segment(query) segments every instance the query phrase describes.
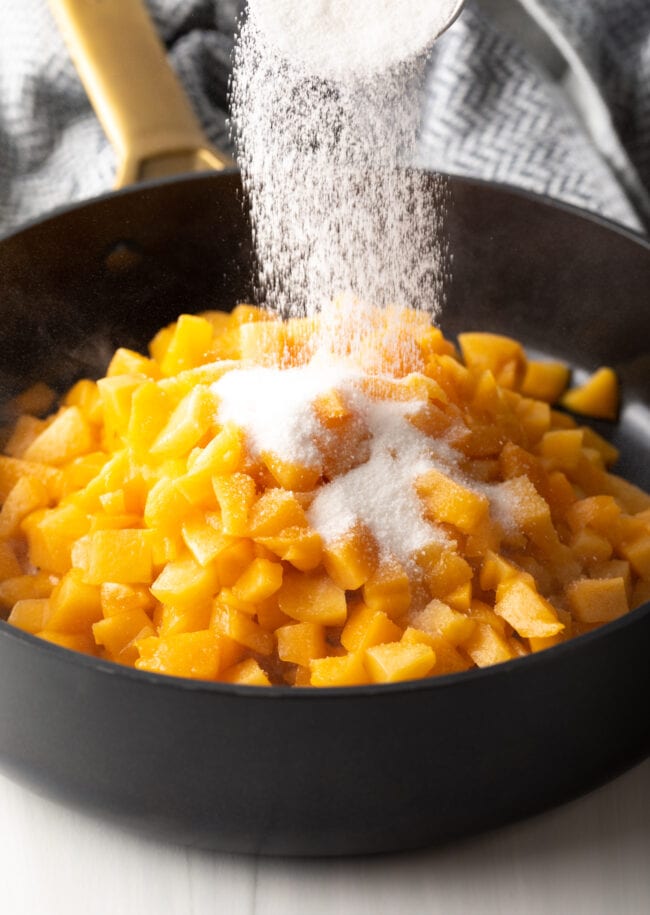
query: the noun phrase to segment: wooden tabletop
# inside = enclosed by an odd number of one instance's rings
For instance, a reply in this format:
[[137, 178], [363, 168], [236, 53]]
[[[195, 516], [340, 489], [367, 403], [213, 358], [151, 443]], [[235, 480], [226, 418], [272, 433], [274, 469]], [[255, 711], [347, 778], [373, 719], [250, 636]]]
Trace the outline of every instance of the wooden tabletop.
[[361, 859], [319, 860], [266, 859], [210, 853], [144, 839], [40, 797], [0, 775], [0, 911], [5, 915], [248, 915], [450, 915], [641, 915], [650, 911], [650, 759], [612, 783], [568, 805], [522, 823], [448, 847], [403, 855]]

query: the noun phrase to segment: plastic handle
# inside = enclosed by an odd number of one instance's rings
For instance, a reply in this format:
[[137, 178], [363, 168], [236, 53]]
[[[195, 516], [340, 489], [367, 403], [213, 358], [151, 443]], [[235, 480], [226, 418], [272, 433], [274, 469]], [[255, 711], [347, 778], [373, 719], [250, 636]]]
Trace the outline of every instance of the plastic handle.
[[165, 51], [141, 0], [49, 0], [51, 8], [92, 105], [118, 157], [116, 188], [147, 178], [190, 171], [223, 168], [233, 164], [231, 159], [211, 147], [187, 98], [167, 60]]

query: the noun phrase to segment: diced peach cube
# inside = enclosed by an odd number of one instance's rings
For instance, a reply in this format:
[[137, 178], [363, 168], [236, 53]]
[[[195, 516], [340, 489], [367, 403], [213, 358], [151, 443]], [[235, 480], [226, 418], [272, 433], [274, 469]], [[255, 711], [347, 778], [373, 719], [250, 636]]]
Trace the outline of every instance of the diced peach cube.
[[278, 591], [282, 585], [283, 573], [283, 568], [281, 564], [262, 557], [256, 557], [237, 580], [232, 587], [234, 594], [241, 600], [254, 603], [265, 600]]
[[616, 419], [618, 408], [618, 382], [616, 374], [613, 369], [606, 367], [601, 367], [589, 377], [585, 383], [566, 392], [561, 400], [562, 405], [568, 409], [587, 416], [612, 420]]
[[266, 657], [272, 653], [275, 643], [275, 639], [273, 634], [263, 629], [248, 615], [221, 602], [217, 599], [214, 604], [210, 622], [210, 628], [215, 630], [232, 640]]
[[78, 569], [70, 569], [61, 579], [52, 592], [50, 599], [50, 615], [47, 622], [47, 627], [50, 631], [69, 632], [86, 632], [92, 624], [102, 618], [102, 612], [99, 587], [85, 583], [82, 571]]
[[23, 460], [45, 463], [51, 465], [60, 465], [72, 459], [90, 451], [95, 447], [93, 434], [88, 422], [77, 406], [62, 408], [53, 420], [37, 437], [26, 450], [23, 456]]
[[98, 621], [92, 625], [93, 636], [96, 644], [105, 648], [111, 659], [120, 661], [124, 663], [134, 663], [138, 656], [138, 651], [132, 643], [139, 638], [152, 637], [155, 633], [150, 619], [142, 609], [135, 609], [113, 615]]
[[22, 521], [22, 528], [27, 537], [30, 563], [34, 566], [57, 574], [63, 574], [71, 567], [71, 553], [74, 542], [88, 531], [90, 524], [89, 516], [72, 503], [49, 509], [40, 509], [33, 512]]
[[151, 446], [150, 453], [162, 457], [184, 457], [211, 430], [216, 419], [216, 400], [209, 387], [205, 385], [197, 385], [181, 401], [175, 409]]
[[341, 644], [350, 652], [361, 651], [374, 645], [396, 641], [402, 637], [402, 631], [383, 611], [375, 610], [360, 602], [351, 612], [341, 634]]
[[356, 590], [366, 583], [372, 576], [378, 564], [378, 550], [376, 542], [373, 536], [366, 526], [358, 521], [351, 530], [341, 537], [325, 545], [323, 557], [323, 565], [334, 582], [344, 590]]
[[520, 343], [512, 338], [496, 334], [480, 332], [460, 333], [458, 339], [465, 365], [474, 370], [488, 369], [492, 371], [499, 384], [504, 387], [514, 389], [519, 387], [524, 377], [526, 369], [526, 359], [524, 351]]
[[251, 510], [256, 498], [256, 489], [254, 480], [247, 474], [239, 472], [230, 475], [213, 477], [213, 486], [221, 511], [222, 525], [224, 533], [234, 536], [246, 536], [249, 529], [249, 518]]
[[271, 684], [267, 675], [254, 658], [249, 658], [231, 666], [221, 675], [220, 680], [227, 683], [250, 686], [270, 686]]
[[285, 489], [300, 492], [308, 492], [316, 486], [321, 474], [321, 468], [309, 467], [283, 460], [271, 453], [263, 453], [261, 457], [264, 464], [268, 469], [280, 487]]
[[280, 610], [293, 619], [303, 622], [314, 622], [329, 626], [343, 626], [347, 617], [347, 609], [345, 591], [334, 583], [325, 573], [305, 573], [289, 570], [285, 574], [281, 589], [278, 593], [278, 601]]
[[207, 630], [167, 636], [162, 638], [150, 637], [138, 641], [137, 646], [140, 656], [134, 665], [141, 670], [195, 679], [215, 680], [220, 670], [220, 641], [213, 631]]
[[26, 598], [17, 601], [14, 605], [8, 618], [9, 623], [23, 630], [32, 634], [37, 634], [46, 627], [50, 612], [50, 603], [48, 598]]
[[364, 653], [364, 663], [373, 683], [389, 683], [425, 677], [431, 672], [435, 664], [436, 658], [435, 653], [429, 645], [419, 644], [409, 644], [402, 642], [394, 642], [370, 647]]
[[411, 590], [409, 578], [402, 566], [395, 560], [383, 560], [363, 586], [362, 593], [364, 603], [373, 610], [385, 612], [392, 620], [401, 616], [409, 609], [411, 602]]
[[486, 496], [462, 486], [438, 470], [431, 469], [417, 479], [416, 486], [418, 493], [425, 503], [428, 516], [434, 521], [452, 524], [465, 533], [475, 533], [489, 516], [489, 502]]
[[287, 528], [294, 527], [307, 527], [307, 518], [303, 507], [293, 493], [283, 489], [275, 488], [265, 491], [252, 507], [250, 517], [250, 536], [255, 539], [277, 535]]
[[558, 618], [554, 606], [539, 594], [527, 576], [515, 576], [504, 580], [497, 588], [494, 611], [511, 625], [519, 635], [525, 638], [535, 637], [540, 638], [548, 638], [563, 631], [564, 626]]
[[363, 662], [363, 657], [361, 653], [352, 653], [344, 656], [315, 659], [310, 662], [311, 678], [311, 685], [317, 687], [355, 686], [368, 684], [371, 680]]
[[583, 623], [603, 623], [611, 621], [626, 614], [629, 609], [624, 578], [606, 578], [604, 579], [581, 579], [570, 583], [566, 589], [566, 596], [574, 618]]
[[20, 523], [28, 514], [36, 509], [47, 507], [50, 501], [50, 496], [46, 485], [39, 479], [30, 476], [26, 476], [19, 479], [8, 495], [0, 511], [0, 537], [8, 537], [14, 534]]
[[324, 628], [320, 623], [306, 622], [300, 622], [280, 627], [276, 632], [279, 659], [283, 661], [308, 667], [311, 660], [324, 657], [328, 653]]
[[168, 376], [176, 374], [185, 369], [189, 369], [204, 362], [212, 344], [213, 336], [213, 328], [209, 321], [202, 317], [187, 314], [183, 314], [178, 319], [175, 324], [170, 326], [168, 334], [159, 340], [154, 340], [151, 345], [152, 354], [159, 363], [163, 374]]
[[323, 551], [322, 539], [319, 533], [311, 529], [304, 527], [291, 526], [272, 536], [255, 537], [256, 542], [272, 552], [301, 571], [307, 572], [317, 568], [321, 562]]
[[515, 655], [507, 640], [501, 635], [488, 623], [478, 621], [475, 631], [463, 648], [478, 667], [486, 667], [512, 659]]
[[208, 600], [218, 592], [219, 582], [218, 570], [214, 562], [202, 568], [192, 557], [186, 557], [166, 564], [151, 586], [151, 592], [158, 601], [167, 604], [179, 604], [200, 603]]

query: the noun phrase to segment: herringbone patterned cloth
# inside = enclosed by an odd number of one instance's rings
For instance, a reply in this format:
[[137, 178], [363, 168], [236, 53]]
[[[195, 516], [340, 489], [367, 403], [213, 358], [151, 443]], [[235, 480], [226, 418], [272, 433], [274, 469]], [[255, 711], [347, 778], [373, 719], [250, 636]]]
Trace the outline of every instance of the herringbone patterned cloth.
[[[637, 229], [650, 223], [650, 1], [641, 0], [469, 0], [463, 14], [432, 50], [423, 107], [420, 158], [427, 167], [512, 184], [585, 208]], [[44, 0], [0, 2], [0, 232], [4, 233], [24, 221], [61, 206], [102, 192], [111, 187], [115, 165], [113, 154], [90, 107]], [[220, 147], [229, 147], [226, 109], [230, 54], [241, 0], [146, 0], [172, 61], [212, 141]], [[538, 58], [493, 16], [495, 6], [522, 5], [566, 64], [561, 77], [548, 73]]]

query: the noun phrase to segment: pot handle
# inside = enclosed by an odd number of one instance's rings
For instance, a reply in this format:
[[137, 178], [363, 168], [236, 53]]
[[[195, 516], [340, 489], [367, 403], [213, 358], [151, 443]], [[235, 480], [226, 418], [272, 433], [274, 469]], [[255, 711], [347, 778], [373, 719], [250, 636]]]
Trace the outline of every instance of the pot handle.
[[234, 164], [228, 156], [217, 151], [209, 143], [194, 112], [167, 59], [165, 51], [141, 0], [49, 0], [50, 6], [91, 103], [118, 158], [116, 188], [144, 180], [186, 172], [225, 168]]

